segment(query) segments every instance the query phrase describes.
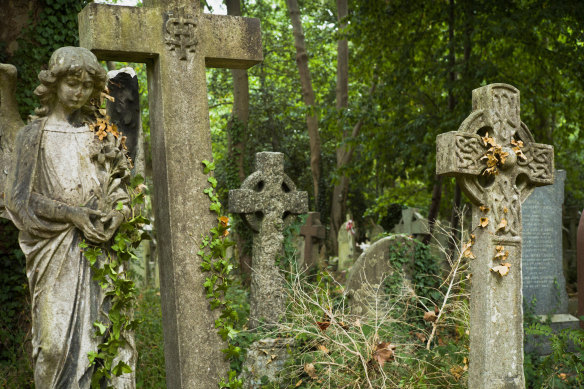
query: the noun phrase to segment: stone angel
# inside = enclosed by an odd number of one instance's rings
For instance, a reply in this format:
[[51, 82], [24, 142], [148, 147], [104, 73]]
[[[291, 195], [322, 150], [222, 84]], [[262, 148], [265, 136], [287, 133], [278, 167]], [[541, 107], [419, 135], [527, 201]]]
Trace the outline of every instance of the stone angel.
[[[39, 72], [40, 85], [34, 90], [41, 103], [34, 119], [18, 131], [13, 146], [4, 148], [11, 161], [4, 184], [4, 199], [5, 213], [20, 230], [19, 243], [26, 257], [26, 269], [32, 300], [32, 341], [35, 384], [37, 388], [89, 388], [94, 367], [89, 364], [88, 353], [96, 350], [101, 339], [95, 335], [94, 321], [107, 322], [108, 298], [93, 277], [90, 265], [78, 246], [84, 240], [103, 247], [104, 252], [119, 226], [130, 214], [130, 199], [126, 186], [129, 180], [129, 164], [118, 139], [111, 132], [101, 139], [90, 129], [107, 79], [106, 72], [90, 51], [79, 47], [61, 47], [51, 55], [47, 70]], [[1, 87], [0, 128], [11, 137], [19, 121], [10, 113], [14, 100], [9, 90], [13, 89], [11, 81]], [[136, 355], [132, 334], [125, 334], [127, 343], [117, 356], [134, 370]], [[126, 373], [103, 384], [117, 388], [135, 388], [134, 373]], [[3, 73], [5, 79], [13, 80], [11, 68]]]

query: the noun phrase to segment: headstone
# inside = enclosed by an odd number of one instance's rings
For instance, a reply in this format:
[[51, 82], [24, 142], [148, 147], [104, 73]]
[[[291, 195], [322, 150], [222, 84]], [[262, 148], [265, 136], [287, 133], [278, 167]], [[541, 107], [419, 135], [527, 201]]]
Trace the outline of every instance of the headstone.
[[563, 270], [562, 243], [562, 205], [564, 201], [564, 183], [566, 176], [566, 172], [562, 170], [556, 170], [554, 185], [536, 188], [533, 193], [522, 205], [523, 240], [524, 244], [522, 255], [523, 277], [523, 292], [526, 303], [530, 305], [535, 298], [534, 313], [538, 315], [565, 314], [568, 308], [568, 299], [565, 287], [565, 279]]
[[145, 0], [143, 7], [120, 6], [90, 3], [79, 13], [80, 45], [90, 49], [102, 60], [142, 62], [147, 63], [153, 167], [155, 224], [158, 240], [164, 244], [159, 245], [161, 296], [167, 386], [171, 388], [213, 388], [227, 369], [221, 350], [224, 346], [214, 328], [216, 313], [211, 312], [202, 287], [205, 277], [200, 268], [201, 259], [197, 255], [201, 242], [216, 221], [209, 209], [210, 202], [204, 190], [208, 185], [201, 160], [212, 160], [205, 67], [248, 68], [262, 60], [261, 38], [259, 20], [237, 17], [202, 14], [199, 0]]
[[347, 214], [347, 221], [341, 225], [338, 234], [338, 261], [337, 270], [340, 272], [347, 271], [353, 264], [355, 260], [355, 249], [356, 245], [355, 240], [355, 228], [353, 220]]
[[[376, 303], [375, 299], [379, 297], [378, 292], [379, 288], [383, 288], [383, 283], [387, 276], [391, 275], [395, 272], [399, 272], [403, 274], [404, 283], [403, 288], [405, 293], [414, 293], [411, 284], [415, 253], [415, 243], [413, 239], [403, 235], [390, 235], [375, 242], [361, 254], [348, 273], [345, 291], [351, 309], [351, 313], [360, 316], [365, 316]], [[392, 247], [410, 258], [409, 264], [402, 269], [396, 269], [390, 260], [392, 252]], [[384, 291], [380, 291], [382, 296]]]
[[427, 235], [429, 232], [428, 223], [427, 219], [422, 216], [419, 210], [420, 209], [408, 207], [402, 210], [402, 217], [400, 221], [395, 226], [392, 232], [396, 233], [400, 233], [408, 235], [420, 236]]
[[284, 224], [292, 221], [294, 215], [302, 214], [308, 211], [308, 198], [306, 192], [297, 191], [294, 183], [284, 172], [283, 167], [284, 157], [283, 153], [261, 152], [256, 154], [255, 172], [246, 178], [242, 184], [241, 189], [229, 191], [229, 212], [243, 214], [244, 219], [254, 232], [253, 241], [251, 287], [250, 300], [250, 320], [247, 326], [252, 329], [257, 327], [262, 319], [268, 322], [279, 320], [285, 309], [285, 295], [280, 274], [275, 262], [277, 255], [282, 251]]
[[518, 89], [506, 84], [490, 84], [473, 91], [473, 111], [461, 125], [459, 131], [440, 134], [437, 138], [437, 174], [456, 177], [459, 185], [472, 202], [472, 223], [475, 239], [470, 248], [476, 259], [470, 259], [470, 269], [472, 274], [470, 304], [470, 321], [469, 388], [524, 388], [523, 349], [522, 267], [521, 263], [522, 243], [521, 203], [529, 196], [535, 186], [552, 185], [554, 177], [553, 146], [535, 143], [529, 130], [520, 118], [520, 98]]
[[367, 227], [365, 237], [366, 235], [366, 239], [372, 242], [379, 239], [380, 235], [384, 233], [385, 232], [382, 226], [379, 225], [375, 223], [372, 223]]
[[303, 251], [300, 258], [299, 265], [300, 268], [310, 268], [316, 265], [319, 254], [319, 244], [325, 237], [325, 228], [320, 221], [320, 212], [309, 212], [304, 225], [300, 229], [300, 235], [304, 237]]

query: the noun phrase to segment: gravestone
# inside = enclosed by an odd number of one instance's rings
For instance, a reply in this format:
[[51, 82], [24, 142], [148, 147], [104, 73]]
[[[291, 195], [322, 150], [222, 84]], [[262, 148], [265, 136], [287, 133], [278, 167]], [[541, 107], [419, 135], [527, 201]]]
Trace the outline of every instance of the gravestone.
[[338, 241], [338, 262], [337, 269], [339, 272], [346, 271], [352, 266], [355, 260], [355, 249], [356, 245], [355, 238], [355, 229], [353, 220], [347, 214], [347, 221], [341, 225], [338, 234], [337, 243]]
[[521, 262], [522, 242], [521, 203], [529, 196], [535, 186], [552, 185], [554, 177], [553, 146], [535, 143], [530, 131], [520, 118], [520, 92], [512, 86], [504, 84], [491, 84], [486, 86], [473, 90], [473, 111], [461, 125], [458, 131], [440, 134], [437, 138], [436, 174], [456, 177], [459, 185], [472, 202], [472, 224], [475, 237], [471, 249], [477, 259], [470, 259], [470, 269], [472, 274], [470, 304], [470, 321], [469, 388], [524, 388], [523, 349], [522, 268]]
[[212, 160], [205, 67], [248, 68], [262, 60], [261, 38], [259, 20], [230, 16], [208, 15], [201, 12], [200, 2], [196, 0], [145, 0], [143, 7], [135, 7], [90, 3], [79, 14], [80, 45], [90, 49], [102, 60], [142, 62], [147, 64], [153, 168], [155, 221], [158, 241], [165, 243], [158, 246], [167, 387], [173, 388], [213, 388], [228, 368], [221, 351], [223, 344], [216, 332], [214, 322], [217, 313], [211, 312], [202, 286], [206, 277], [200, 269], [201, 258], [196, 254], [203, 238], [217, 221], [209, 209], [210, 202], [204, 190], [208, 185], [201, 160]]
[[310, 268], [316, 265], [319, 254], [319, 244], [325, 237], [325, 228], [320, 221], [320, 212], [309, 212], [304, 225], [300, 229], [300, 235], [304, 237], [302, 251], [299, 262], [299, 268], [302, 269], [305, 267]]
[[422, 236], [427, 235], [429, 232], [428, 223], [427, 219], [422, 216], [419, 210], [420, 209], [408, 207], [402, 210], [402, 217], [400, 221], [395, 226], [392, 232], [397, 233], [402, 233], [407, 235]]
[[[352, 314], [363, 316], [374, 309], [376, 303], [375, 298], [385, 294], [383, 290], [378, 292], [379, 288], [383, 288], [383, 283], [386, 277], [391, 276], [395, 271], [403, 274], [404, 285], [402, 286], [404, 293], [414, 293], [411, 284], [415, 255], [415, 243], [413, 239], [404, 235], [390, 235], [375, 242], [361, 254], [348, 273], [345, 292]], [[402, 269], [396, 269], [390, 260], [392, 252], [392, 247], [405, 255], [410, 259], [407, 265]]]
[[253, 241], [250, 304], [250, 320], [247, 326], [252, 329], [258, 327], [260, 320], [273, 321], [279, 320], [285, 309], [285, 295], [280, 274], [275, 262], [277, 255], [282, 251], [284, 225], [292, 221], [294, 215], [302, 214], [308, 211], [308, 198], [306, 192], [297, 191], [294, 183], [284, 172], [283, 167], [284, 157], [283, 153], [261, 152], [256, 154], [255, 172], [246, 178], [242, 184], [241, 189], [229, 191], [229, 212], [243, 214], [244, 219], [254, 232]]
[[534, 313], [538, 315], [546, 315], [567, 312], [568, 299], [565, 287], [565, 279], [563, 270], [562, 249], [562, 207], [564, 200], [564, 183], [566, 176], [566, 172], [562, 170], [556, 171], [554, 185], [536, 188], [533, 193], [524, 203], [522, 207], [522, 216], [524, 248], [522, 254], [523, 276], [523, 292], [526, 303], [531, 304], [531, 300], [535, 298]]

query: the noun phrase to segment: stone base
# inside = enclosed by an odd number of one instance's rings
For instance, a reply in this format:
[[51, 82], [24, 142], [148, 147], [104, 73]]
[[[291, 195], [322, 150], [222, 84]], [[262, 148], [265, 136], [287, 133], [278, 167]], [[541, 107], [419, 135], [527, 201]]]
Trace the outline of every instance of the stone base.
[[267, 338], [259, 340], [251, 344], [248, 350], [240, 378], [243, 382], [243, 388], [248, 389], [258, 389], [262, 387], [262, 377], [266, 377], [269, 382], [278, 382], [278, 374], [283, 368], [289, 357], [288, 348], [293, 345], [293, 339], [276, 338], [276, 339]]
[[[551, 346], [549, 340], [541, 336], [528, 335], [525, 344], [525, 353], [535, 353], [539, 355], [547, 355], [551, 353]], [[560, 332], [561, 330], [569, 328], [574, 329], [579, 329], [579, 320], [575, 317], [569, 314], [555, 314], [551, 316], [550, 327], [556, 332]], [[547, 321], [547, 315], [538, 315], [542, 323]]]

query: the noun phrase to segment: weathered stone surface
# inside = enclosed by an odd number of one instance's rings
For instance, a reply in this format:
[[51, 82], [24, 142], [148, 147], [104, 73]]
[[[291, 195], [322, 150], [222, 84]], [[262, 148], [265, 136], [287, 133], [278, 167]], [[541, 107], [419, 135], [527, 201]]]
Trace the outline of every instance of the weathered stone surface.
[[325, 228], [320, 221], [320, 212], [309, 212], [305, 224], [300, 229], [300, 235], [304, 237], [303, 253], [299, 262], [300, 267], [312, 268], [316, 264], [319, 253], [319, 244], [325, 237]]
[[[19, 130], [14, 146], [14, 153], [5, 188], [6, 212], [20, 231], [19, 242], [26, 259], [32, 314], [32, 341], [35, 384], [37, 388], [74, 388], [89, 389], [95, 366], [89, 364], [88, 352], [96, 353], [103, 337], [96, 336], [94, 324], [97, 320], [108, 327], [111, 301], [92, 275], [89, 261], [84, 256], [79, 246], [84, 239], [97, 246], [103, 253], [96, 258], [98, 265], [115, 254], [110, 248], [112, 238], [124, 219], [130, 216], [130, 198], [126, 188], [130, 177], [129, 166], [120, 142], [111, 133], [99, 140], [87, 124], [95, 122], [91, 107], [91, 99], [99, 98], [106, 82], [106, 74], [95, 56], [87, 49], [76, 47], [64, 47], [56, 50], [51, 57], [47, 69], [39, 73], [40, 84], [35, 91], [41, 101], [41, 107], [37, 112], [39, 117]], [[135, 387], [134, 381], [136, 354], [132, 332], [123, 329], [119, 336], [121, 343], [115, 362], [124, 361], [133, 372], [111, 377], [104, 384], [116, 388], [129, 389]], [[114, 270], [123, 275], [123, 266]]]
[[266, 377], [270, 383], [278, 382], [278, 375], [283, 369], [289, 357], [288, 348], [293, 346], [293, 339], [276, 338], [276, 339], [267, 338], [256, 341], [249, 346], [240, 377], [243, 382], [244, 389], [260, 389], [262, 386], [262, 377]]
[[[407, 293], [413, 293], [410, 282], [412, 277], [415, 253], [415, 243], [413, 239], [403, 235], [392, 235], [383, 238], [377, 241], [361, 254], [349, 272], [347, 278], [347, 282], [345, 290], [352, 314], [363, 316], [367, 315], [371, 308], [369, 307], [375, 307], [375, 291], [381, 287], [386, 277], [391, 275], [395, 272], [401, 272], [404, 276], [405, 282], [403, 286]], [[402, 251], [410, 260], [407, 266], [402, 269], [396, 269], [390, 260], [392, 248]]]
[[523, 240], [524, 244], [522, 255], [523, 277], [523, 291], [525, 302], [530, 303], [535, 298], [534, 314], [545, 315], [557, 313], [566, 313], [568, 300], [565, 285], [565, 279], [563, 271], [562, 244], [562, 205], [564, 201], [564, 183], [566, 176], [566, 171], [558, 170], [555, 175], [554, 185], [536, 188], [533, 193], [522, 205]]
[[126, 138], [125, 144], [128, 149], [128, 154], [132, 161], [133, 165], [132, 174], [144, 176], [145, 169], [143, 136], [141, 118], [139, 85], [137, 76], [133, 68], [127, 67], [119, 70], [115, 70], [108, 72], [108, 84], [109, 94], [114, 98], [114, 102], [107, 100], [107, 112], [111, 119], [111, 122], [117, 125], [118, 129]]
[[18, 130], [24, 126], [24, 123], [19, 116], [15, 94], [16, 88], [17, 70], [13, 65], [5, 64], [0, 64], [0, 217], [9, 218], [4, 209], [4, 192], [9, 169], [12, 160], [15, 140]]
[[338, 234], [337, 242], [338, 242], [338, 260], [337, 271], [348, 271], [355, 261], [355, 233], [353, 221], [347, 215], [347, 221], [341, 225]]
[[[483, 226], [475, 229], [476, 240], [471, 250], [477, 258], [471, 261], [472, 284], [470, 302], [471, 308], [469, 388], [523, 388], [525, 384], [523, 369], [523, 330], [521, 250], [522, 244], [521, 204], [531, 193], [535, 186], [552, 184], [554, 178], [553, 147], [535, 143], [527, 126], [521, 122], [519, 91], [510, 85], [502, 84], [492, 84], [473, 90], [473, 111], [461, 125], [459, 131], [440, 134], [437, 138], [437, 174], [455, 176], [460, 187], [473, 203], [472, 226], [479, 226], [483, 217]], [[498, 252], [502, 253], [503, 261], [494, 257]], [[488, 158], [489, 154], [494, 163], [487, 166]], [[487, 173], [489, 167], [494, 174]], [[496, 272], [496, 265], [502, 272]]]
[[160, 274], [167, 386], [173, 388], [213, 388], [227, 369], [221, 350], [223, 345], [214, 328], [215, 313], [210, 311], [202, 286], [205, 278], [199, 267], [200, 259], [197, 254], [201, 240], [216, 221], [209, 209], [209, 200], [203, 190], [208, 186], [207, 178], [202, 169], [201, 160], [212, 160], [207, 98], [205, 66], [247, 68], [262, 60], [261, 37], [258, 19], [202, 14], [199, 1], [191, 0], [146, 0], [143, 7], [124, 7], [92, 3], [87, 5], [79, 15], [80, 45], [92, 50], [102, 60], [143, 62], [147, 63], [153, 167], [155, 220], [159, 244]]
[[408, 207], [402, 210], [402, 217], [400, 221], [395, 226], [393, 230], [394, 233], [401, 233], [409, 235], [427, 235], [429, 232], [428, 223], [427, 219], [422, 216], [417, 208], [412, 208]]
[[255, 167], [256, 171], [246, 178], [242, 185], [242, 189], [229, 191], [229, 211], [235, 213], [241, 213], [254, 232], [253, 243], [251, 289], [250, 300], [250, 320], [248, 326], [254, 329], [259, 323], [262, 318], [268, 322], [277, 321], [283, 313], [285, 308], [285, 295], [278, 269], [275, 264], [275, 259], [282, 249], [284, 225], [292, 220], [294, 216], [308, 211], [308, 200], [307, 193], [297, 191], [294, 182], [283, 172], [283, 153], [261, 152], [256, 154]]
[[202, 14], [198, 0], [152, 0], [144, 2], [144, 7], [125, 7], [90, 3], [79, 14], [80, 45], [92, 50], [102, 60], [145, 62], [148, 68], [148, 80], [154, 187], [154, 207], [158, 240], [165, 243], [158, 246], [165, 352], [167, 386], [173, 388], [213, 388], [227, 369], [221, 350], [223, 346], [214, 327], [215, 314], [210, 311], [202, 286], [205, 278], [199, 267], [200, 259], [197, 255], [202, 236], [208, 233], [215, 220], [209, 209], [209, 200], [203, 191], [207, 186], [207, 178], [203, 172], [201, 161], [212, 159], [205, 66], [247, 68], [262, 60], [261, 37], [258, 19]]

